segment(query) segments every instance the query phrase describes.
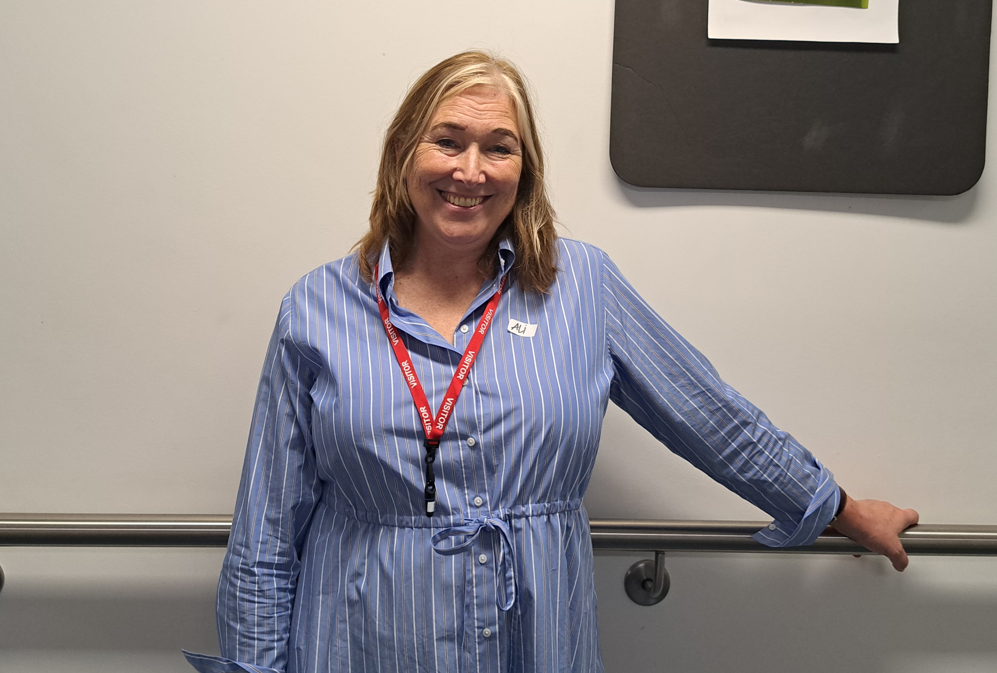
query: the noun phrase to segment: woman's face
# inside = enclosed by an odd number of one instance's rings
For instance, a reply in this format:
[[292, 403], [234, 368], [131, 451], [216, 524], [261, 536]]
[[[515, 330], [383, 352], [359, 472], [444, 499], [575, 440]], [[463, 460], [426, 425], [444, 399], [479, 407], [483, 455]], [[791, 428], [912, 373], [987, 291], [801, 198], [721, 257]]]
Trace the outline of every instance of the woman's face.
[[492, 86], [478, 85], [440, 104], [416, 148], [406, 179], [408, 192], [417, 217], [416, 230], [420, 245], [430, 244], [450, 249], [456, 253], [481, 254], [514, 205], [522, 166], [520, 134], [512, 101], [504, 92]]

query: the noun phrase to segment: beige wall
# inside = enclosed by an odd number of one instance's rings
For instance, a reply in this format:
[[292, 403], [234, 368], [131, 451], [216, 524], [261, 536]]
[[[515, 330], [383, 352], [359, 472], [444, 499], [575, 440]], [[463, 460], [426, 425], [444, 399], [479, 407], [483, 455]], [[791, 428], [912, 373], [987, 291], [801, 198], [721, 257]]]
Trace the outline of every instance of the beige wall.
[[[818, 454], [853, 495], [881, 497], [919, 508], [926, 523], [997, 523], [996, 459], [991, 432], [997, 400], [997, 178], [989, 171], [971, 192], [955, 198], [868, 197], [635, 190], [616, 179], [608, 160], [613, 7], [611, 2], [258, 2], [4, 0], [0, 10], [0, 512], [231, 512], [259, 368], [281, 296], [299, 275], [346, 252], [363, 229], [381, 133], [407, 84], [433, 62], [469, 46], [497, 49], [523, 66], [539, 95], [556, 205], [568, 235], [602, 246], [665, 318], [709, 356], [727, 379]], [[600, 613], [607, 670], [756, 671], [977, 672], [997, 669], [997, 560], [917, 559], [903, 576], [890, 573], [882, 559], [677, 555], [670, 558], [673, 594], [657, 608], [637, 608], [622, 595], [622, 573], [636, 556], [598, 556]], [[212, 603], [221, 551], [0, 549], [8, 584], [0, 596], [0, 671], [186, 671], [176, 647], [213, 648]], [[759, 519], [763, 516], [668, 455], [626, 417], [611, 409], [588, 504], [592, 517]]]

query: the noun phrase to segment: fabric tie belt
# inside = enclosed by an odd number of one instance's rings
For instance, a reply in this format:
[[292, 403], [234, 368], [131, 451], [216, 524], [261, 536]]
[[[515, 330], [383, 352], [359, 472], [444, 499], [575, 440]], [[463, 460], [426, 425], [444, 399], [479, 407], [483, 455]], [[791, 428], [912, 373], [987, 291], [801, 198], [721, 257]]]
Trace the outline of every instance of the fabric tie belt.
[[[510, 610], [516, 600], [516, 589], [512, 551], [511, 532], [506, 522], [500, 519], [489, 517], [481, 517], [472, 519], [465, 519], [464, 525], [446, 528], [435, 534], [431, 540], [432, 548], [437, 553], [447, 557], [468, 551], [483, 529], [499, 532], [500, 542], [499, 569], [504, 577], [504, 600], [498, 603], [502, 611]], [[450, 547], [443, 547], [442, 543], [451, 537], [465, 537], [465, 541]]]

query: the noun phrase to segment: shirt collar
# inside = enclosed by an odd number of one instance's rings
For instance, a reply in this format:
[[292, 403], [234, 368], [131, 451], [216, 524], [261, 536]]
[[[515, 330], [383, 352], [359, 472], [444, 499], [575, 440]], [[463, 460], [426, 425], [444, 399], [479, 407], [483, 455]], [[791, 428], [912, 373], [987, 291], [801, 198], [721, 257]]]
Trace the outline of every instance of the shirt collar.
[[393, 287], [394, 273], [390, 253], [390, 245], [387, 238], [384, 243], [377, 263], [376, 270], [378, 277], [375, 279], [381, 295], [388, 303], [394, 303], [394, 298]]
[[[397, 302], [393, 292], [394, 274], [390, 252], [390, 246], [389, 241], [385, 240], [377, 263], [378, 277], [375, 279], [382, 295], [389, 304], [396, 304]], [[499, 265], [499, 274], [488, 287], [497, 287], [498, 282], [508, 274], [515, 262], [515, 254], [511, 240], [507, 238], [502, 238], [499, 243], [497, 253]]]
[[499, 259], [500, 271], [496, 280], [501, 280], [511, 269], [515, 261], [515, 252], [510, 238], [504, 238], [500, 240], [497, 253]]

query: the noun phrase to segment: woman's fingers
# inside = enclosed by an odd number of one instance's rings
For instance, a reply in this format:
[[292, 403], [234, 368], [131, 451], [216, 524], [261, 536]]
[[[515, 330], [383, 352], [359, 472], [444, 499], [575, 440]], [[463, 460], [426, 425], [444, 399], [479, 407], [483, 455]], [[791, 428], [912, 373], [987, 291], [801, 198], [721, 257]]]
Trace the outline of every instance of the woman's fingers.
[[915, 510], [898, 508], [887, 502], [876, 500], [857, 500], [849, 497], [844, 508], [833, 524], [835, 529], [872, 551], [886, 556], [891, 562], [896, 570], [903, 571], [909, 563], [908, 557], [898, 536], [904, 530], [918, 522], [919, 516]]
[[895, 543], [890, 544], [889, 550], [886, 554], [895, 569], [901, 572], [906, 568], [909, 563], [908, 557], [899, 539], [895, 539]]
[[919, 522], [919, 516], [918, 512], [910, 508], [902, 510], [907, 518], [906, 525], [904, 526], [904, 530], [909, 527], [915, 525]]

